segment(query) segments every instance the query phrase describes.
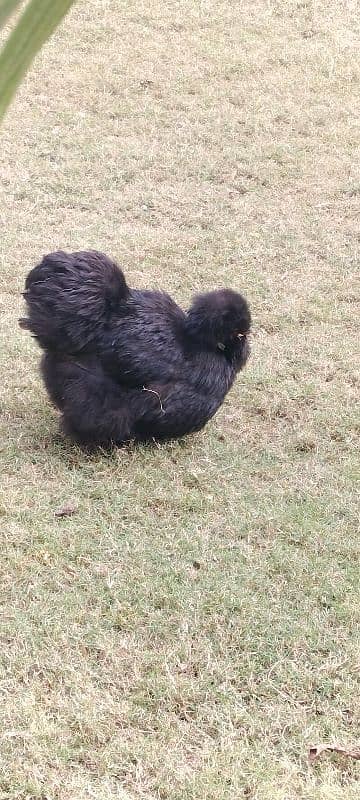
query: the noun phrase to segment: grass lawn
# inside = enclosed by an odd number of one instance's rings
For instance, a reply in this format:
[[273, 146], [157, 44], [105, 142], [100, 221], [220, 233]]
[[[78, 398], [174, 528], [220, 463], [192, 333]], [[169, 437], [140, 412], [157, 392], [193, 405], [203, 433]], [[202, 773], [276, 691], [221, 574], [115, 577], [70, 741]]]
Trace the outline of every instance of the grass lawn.
[[[1, 553], [0, 570], [0, 800], [344, 800], [359, 800], [360, 762], [327, 753], [309, 766], [308, 747], [322, 743], [354, 747], [360, 740], [359, 659], [359, 553], [356, 497], [359, 371], [359, 332], [357, 327], [360, 191], [359, 154], [360, 7], [353, 1], [165, 0], [81, 0], [35, 63], [0, 132], [0, 364]], [[99, 248], [119, 259], [132, 286], [165, 288], [185, 307], [194, 291], [226, 285], [245, 292], [251, 303], [254, 319], [253, 356], [220, 412], [201, 434], [158, 447], [129, 447], [110, 454], [86, 455], [63, 439], [38, 375], [39, 351], [31, 338], [17, 327], [25, 275], [45, 252], [57, 249]], [[73, 516], [55, 517], [56, 510], [72, 502]]]

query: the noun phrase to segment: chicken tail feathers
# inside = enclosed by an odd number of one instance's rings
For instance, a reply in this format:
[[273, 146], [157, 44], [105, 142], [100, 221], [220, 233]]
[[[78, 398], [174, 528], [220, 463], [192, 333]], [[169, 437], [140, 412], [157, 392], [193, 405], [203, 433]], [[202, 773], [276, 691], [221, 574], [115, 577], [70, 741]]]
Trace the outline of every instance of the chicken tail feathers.
[[129, 291], [122, 271], [111, 259], [97, 251], [76, 252], [71, 254], [59, 251], [45, 256], [39, 265], [31, 270], [26, 279], [24, 297], [27, 305], [28, 317], [19, 319], [20, 327], [31, 331], [43, 349], [66, 353], [77, 353], [96, 338], [109, 320], [112, 314], [127, 298]]

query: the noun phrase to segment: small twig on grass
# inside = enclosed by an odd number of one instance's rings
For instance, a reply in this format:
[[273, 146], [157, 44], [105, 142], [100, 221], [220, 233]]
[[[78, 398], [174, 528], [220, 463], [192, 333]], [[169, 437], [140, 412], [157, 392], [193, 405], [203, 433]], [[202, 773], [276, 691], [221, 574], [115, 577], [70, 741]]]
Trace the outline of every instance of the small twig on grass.
[[309, 761], [312, 765], [324, 752], [337, 753], [356, 760], [360, 760], [360, 747], [348, 748], [343, 747], [334, 745], [321, 744], [314, 746], [310, 747], [309, 752]]

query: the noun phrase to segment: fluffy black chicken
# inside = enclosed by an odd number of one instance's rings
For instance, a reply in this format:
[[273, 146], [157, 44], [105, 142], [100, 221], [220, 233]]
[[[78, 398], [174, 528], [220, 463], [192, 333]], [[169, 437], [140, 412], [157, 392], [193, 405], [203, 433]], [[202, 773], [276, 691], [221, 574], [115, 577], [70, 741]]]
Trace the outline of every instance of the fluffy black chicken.
[[106, 446], [132, 440], [146, 440], [178, 437], [201, 429], [220, 407], [237, 374], [244, 366], [249, 354], [248, 335], [251, 319], [248, 304], [241, 295], [226, 289], [196, 296], [187, 314], [165, 293], [130, 289], [120, 268], [105, 255], [96, 251], [69, 253], [59, 251], [48, 255], [27, 276], [24, 295], [28, 309], [28, 317], [20, 320], [21, 327], [30, 330], [44, 351], [42, 373], [49, 396], [62, 413], [64, 432], [81, 444]]

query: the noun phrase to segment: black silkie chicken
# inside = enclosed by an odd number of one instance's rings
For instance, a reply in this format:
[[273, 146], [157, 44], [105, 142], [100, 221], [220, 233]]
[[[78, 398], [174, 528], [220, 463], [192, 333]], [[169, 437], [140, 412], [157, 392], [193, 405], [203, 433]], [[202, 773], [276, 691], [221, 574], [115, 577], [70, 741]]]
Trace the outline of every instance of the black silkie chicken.
[[248, 335], [251, 321], [248, 303], [239, 293], [225, 289], [196, 296], [187, 314], [165, 293], [130, 289], [120, 268], [104, 254], [96, 251], [69, 253], [59, 251], [46, 256], [27, 276], [24, 295], [28, 310], [28, 317], [20, 320], [20, 325], [33, 333], [43, 351], [42, 374], [50, 398], [62, 413], [62, 426], [65, 433], [82, 445], [104, 447], [132, 440], [141, 441], [179, 437], [201, 429], [220, 407], [237, 374], [244, 367], [249, 354]]

